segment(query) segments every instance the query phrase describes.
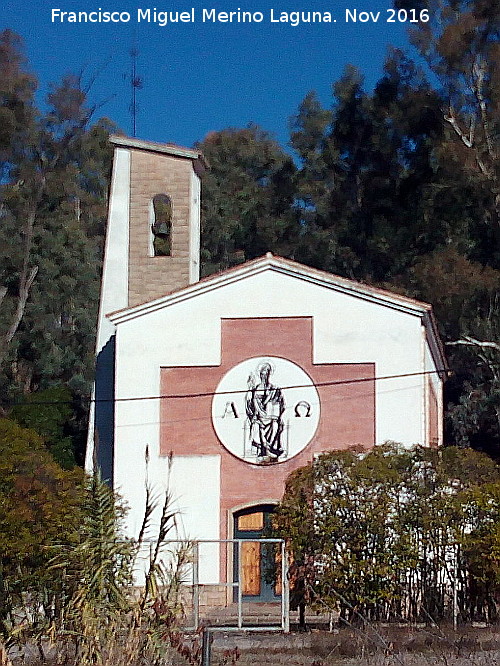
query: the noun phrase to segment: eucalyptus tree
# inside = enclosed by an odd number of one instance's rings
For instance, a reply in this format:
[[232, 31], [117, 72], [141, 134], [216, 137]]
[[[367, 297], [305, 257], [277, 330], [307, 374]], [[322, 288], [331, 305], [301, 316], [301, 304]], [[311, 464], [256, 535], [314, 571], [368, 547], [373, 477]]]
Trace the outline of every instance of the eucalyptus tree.
[[[418, 273], [425, 263], [430, 279], [423, 288], [432, 302], [446, 301], [445, 286], [429, 274], [447, 273], [451, 279], [452, 266], [456, 267], [455, 292], [460, 280], [462, 286], [459, 307], [447, 310], [442, 319], [452, 362], [460, 381], [453, 380], [449, 415], [455, 442], [482, 446], [498, 457], [500, 442], [500, 395], [498, 369], [500, 354], [498, 295], [500, 260], [500, 162], [499, 141], [500, 119], [499, 75], [500, 53], [500, 5], [497, 1], [473, 0], [423, 0], [417, 4], [428, 9], [429, 21], [420, 23], [411, 29], [411, 38], [431, 72], [439, 98], [439, 108], [443, 132], [441, 140], [434, 146], [434, 160], [437, 177], [433, 186], [436, 196], [427, 213], [430, 219], [447, 220], [448, 247], [434, 250], [417, 268]], [[399, 0], [394, 4], [407, 7], [416, 5], [410, 0]], [[452, 255], [452, 265], [443, 263]]]
[[254, 124], [244, 129], [227, 129], [209, 134], [197, 145], [211, 165], [203, 180], [202, 217], [202, 273], [208, 274], [259, 256], [269, 251], [288, 257], [293, 256], [300, 229], [294, 207], [295, 197], [293, 179], [295, 168], [292, 160], [270, 135]]
[[69, 75], [48, 90], [46, 111], [41, 112], [34, 103], [36, 81], [27, 68], [20, 38], [8, 30], [0, 34], [0, 117], [4, 119], [0, 140], [1, 178], [0, 185], [0, 298], [0, 381], [3, 407], [7, 409], [12, 403], [35, 391], [63, 384], [70, 389], [72, 396], [88, 396], [94, 358], [92, 352], [108, 182], [111, 165], [111, 152], [106, 139], [112, 124], [106, 121], [91, 124], [96, 107], [89, 104], [87, 98], [88, 90], [82, 76]]

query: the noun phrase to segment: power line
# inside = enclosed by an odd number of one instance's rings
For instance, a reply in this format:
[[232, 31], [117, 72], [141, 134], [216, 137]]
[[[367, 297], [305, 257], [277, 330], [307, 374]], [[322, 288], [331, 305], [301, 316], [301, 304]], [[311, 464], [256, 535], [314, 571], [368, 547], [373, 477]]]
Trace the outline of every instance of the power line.
[[[341, 396], [332, 392], [327, 396], [322, 396], [320, 401], [315, 403], [310, 403], [316, 407], [320, 405], [322, 408], [329, 407], [341, 399], [343, 406], [350, 400], [358, 400], [361, 398], [366, 398], [371, 396], [371, 392], [367, 391], [362, 393], [356, 392], [356, 395]], [[175, 419], [169, 414], [168, 423], [170, 426], [178, 423], [206, 422], [206, 415], [194, 417], [181, 416], [183, 418]], [[120, 424], [120, 429], [140, 426], [155, 426], [163, 422], [160, 419], [145, 421], [138, 421], [132, 422], [128, 419], [126, 424]], [[382, 391], [385, 396], [389, 392], [398, 392], [406, 390], [408, 388], [403, 386], [398, 388], [392, 388]], [[212, 418], [220, 419], [222, 417], [212, 415]]]
[[[286, 386], [280, 386], [281, 390], [316, 387], [315, 388], [371, 382], [413, 377], [426, 376], [434, 374], [442, 375], [449, 374], [447, 370], [442, 369], [400, 374], [389, 375], [378, 377], [367, 377], [306, 384], [302, 384]], [[95, 404], [125, 402], [134, 402], [146, 400], [173, 399], [198, 398], [214, 396], [215, 395], [228, 395], [243, 394], [247, 393], [248, 388], [239, 390], [202, 392], [183, 394], [165, 394], [146, 396], [115, 398], [92, 398], [88, 401]], [[74, 401], [25, 401], [23, 402], [16, 402], [11, 406], [32, 405], [55, 405], [72, 404]]]

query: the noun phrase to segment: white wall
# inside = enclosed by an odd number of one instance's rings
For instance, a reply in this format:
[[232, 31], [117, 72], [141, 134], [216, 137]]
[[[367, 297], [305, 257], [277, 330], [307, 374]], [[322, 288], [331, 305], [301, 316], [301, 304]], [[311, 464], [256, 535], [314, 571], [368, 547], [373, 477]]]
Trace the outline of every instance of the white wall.
[[434, 390], [437, 399], [438, 435], [438, 444], [443, 445], [443, 420], [444, 416], [443, 393], [443, 382], [440, 376], [436, 371], [436, 366], [428, 346], [426, 344], [425, 349], [425, 369]]
[[[115, 332], [115, 327], [106, 316], [112, 311], [127, 307], [128, 303], [129, 222], [130, 166], [130, 151], [122, 148], [115, 148], [114, 157], [105, 247], [105, 257], [103, 269], [97, 329], [96, 348], [96, 358]], [[93, 466], [94, 446], [95, 403], [91, 402], [89, 418], [89, 424], [86, 453], [85, 468], [88, 473], [92, 473]], [[96, 395], [93, 389], [92, 398]]]
[[98, 353], [114, 332], [114, 327], [106, 316], [110, 312], [127, 307], [128, 303], [128, 273], [129, 251], [129, 208], [130, 186], [130, 151], [122, 148], [115, 148], [113, 174], [111, 188], [105, 249], [105, 261], [103, 267], [96, 353]]
[[[313, 358], [314, 363], [349, 363], [374, 362], [377, 377], [422, 372], [433, 360], [424, 358], [423, 330], [420, 317], [307, 282], [272, 270], [267, 270], [226, 285], [129, 319], [119, 324], [117, 337], [115, 478], [117, 487], [127, 499], [131, 507], [129, 530], [135, 533], [142, 517], [138, 507], [143, 506], [144, 449], [147, 443], [151, 454], [150, 479], [160, 487], [166, 483], [167, 459], [158, 457], [160, 414], [158, 399], [120, 402], [121, 398], [156, 396], [160, 395], [160, 367], [165, 366], [217, 366], [221, 360], [221, 318], [308, 316], [314, 317]], [[425, 419], [423, 414], [425, 375], [376, 381], [376, 444], [391, 440], [405, 444], [426, 443]], [[179, 485], [185, 533], [192, 538], [218, 538], [218, 518], [197, 508], [203, 504], [219, 508], [220, 462], [209, 457], [189, 458], [175, 461], [173, 478]], [[186, 489], [181, 479], [194, 479]]]
[[200, 233], [201, 201], [201, 186], [200, 179], [193, 169], [191, 173], [190, 194], [191, 198], [190, 215], [189, 253], [190, 258], [189, 269], [189, 284], [197, 282], [200, 276]]

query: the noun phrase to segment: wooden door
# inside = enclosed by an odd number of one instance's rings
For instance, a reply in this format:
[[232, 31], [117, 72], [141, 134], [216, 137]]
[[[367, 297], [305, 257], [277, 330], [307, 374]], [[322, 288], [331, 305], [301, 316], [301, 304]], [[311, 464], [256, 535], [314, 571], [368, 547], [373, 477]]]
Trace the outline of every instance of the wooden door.
[[261, 553], [260, 542], [245, 542], [241, 544], [241, 557], [242, 563], [241, 567], [242, 575], [242, 594], [245, 596], [260, 596], [261, 592]]
[[[275, 570], [275, 544], [261, 543], [261, 539], [266, 538], [271, 515], [273, 507], [267, 505], [245, 510], [234, 516], [234, 535], [236, 539], [250, 539], [241, 543], [241, 589], [244, 600], [252, 601], [268, 601], [277, 600], [281, 592], [280, 586], [276, 584], [273, 578], [273, 570]], [[234, 581], [238, 580], [239, 567], [238, 556], [238, 548], [235, 544], [234, 559]]]

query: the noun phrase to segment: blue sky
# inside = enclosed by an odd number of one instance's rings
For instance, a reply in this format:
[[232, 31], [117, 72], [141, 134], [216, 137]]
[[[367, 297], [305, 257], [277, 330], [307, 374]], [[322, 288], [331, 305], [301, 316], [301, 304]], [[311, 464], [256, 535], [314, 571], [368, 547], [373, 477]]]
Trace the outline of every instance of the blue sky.
[[[325, 2], [301, 0], [267, 3], [257, 0], [193, 2], [189, 0], [163, 3], [134, 0], [40, 0], [30, 3], [25, 0], [4, 0], [0, 10], [0, 28], [10, 27], [23, 37], [31, 69], [39, 78], [41, 92], [45, 93], [50, 83], [59, 80], [66, 73], [83, 71], [87, 79], [98, 74], [90, 94], [93, 103], [103, 103], [98, 113], [110, 118], [127, 134], [131, 134], [130, 103], [130, 51], [135, 38], [138, 51], [137, 70], [144, 83], [138, 95], [137, 136], [147, 140], [171, 142], [190, 146], [209, 132], [227, 127], [242, 127], [253, 121], [271, 133], [284, 145], [288, 140], [288, 120], [309, 90], [315, 89], [324, 105], [330, 106], [332, 83], [339, 79], [346, 64], [355, 64], [365, 76], [366, 86], [369, 90], [381, 75], [388, 45], [407, 48], [407, 24], [389, 23], [391, 0], [332, 0]], [[92, 12], [100, 9], [104, 12], [129, 12], [131, 21], [120, 23], [86, 23], [52, 22], [52, 10]], [[156, 22], [137, 21], [138, 10], [155, 9], [159, 11], [194, 11], [195, 21], [161, 26]], [[271, 8], [276, 20], [285, 12], [329, 11], [337, 23], [303, 23], [294, 27], [289, 23], [271, 23]], [[244, 23], [203, 22], [203, 9], [221, 12], [237, 11], [262, 12], [262, 22]], [[345, 9], [379, 13], [378, 22], [345, 22]]]

